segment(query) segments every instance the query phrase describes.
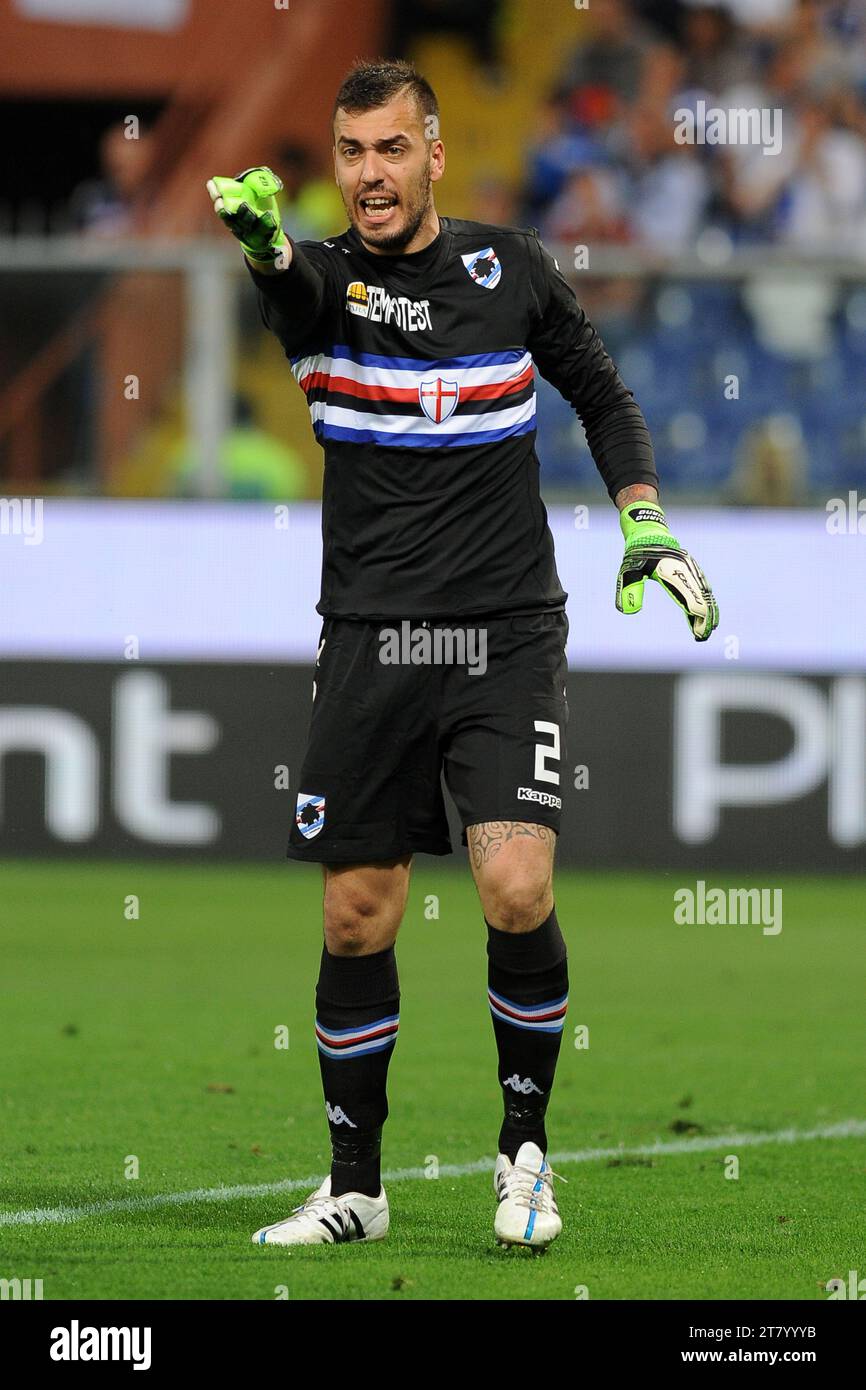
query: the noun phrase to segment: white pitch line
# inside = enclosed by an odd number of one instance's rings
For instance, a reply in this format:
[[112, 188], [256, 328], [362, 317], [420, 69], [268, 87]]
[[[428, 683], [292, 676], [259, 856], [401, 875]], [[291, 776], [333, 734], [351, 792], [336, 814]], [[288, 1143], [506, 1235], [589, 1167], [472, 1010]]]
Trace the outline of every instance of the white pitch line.
[[[122, 1212], [131, 1212], [203, 1202], [218, 1202], [283, 1193], [301, 1189], [314, 1190], [322, 1183], [323, 1174], [301, 1179], [286, 1179], [269, 1183], [223, 1186], [147, 1196], [111, 1199], [81, 1205], [0, 1212], [0, 1226], [21, 1226], [69, 1223], [92, 1216]], [[790, 1144], [810, 1141], [866, 1136], [866, 1120], [848, 1120], [809, 1130], [786, 1129], [774, 1132], [700, 1136], [629, 1147], [599, 1148], [549, 1154], [548, 1159], [552, 1167], [616, 1158], [664, 1156], [706, 1152], [721, 1148], [731, 1150], [768, 1144]], [[439, 1164], [439, 1178], [456, 1178], [494, 1171], [494, 1160], [485, 1158], [464, 1165]], [[428, 1173], [422, 1166], [385, 1171], [382, 1175], [383, 1183], [425, 1179]]]

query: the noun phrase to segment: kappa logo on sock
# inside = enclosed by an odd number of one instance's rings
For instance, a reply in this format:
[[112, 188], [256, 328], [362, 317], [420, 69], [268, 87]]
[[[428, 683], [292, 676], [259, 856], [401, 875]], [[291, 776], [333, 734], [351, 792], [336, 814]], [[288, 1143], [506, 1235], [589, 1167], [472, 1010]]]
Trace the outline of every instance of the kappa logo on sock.
[[325, 1103], [327, 1116], [329, 1120], [332, 1124], [337, 1125], [344, 1123], [353, 1128], [357, 1128], [357, 1125], [350, 1120], [339, 1104], [333, 1107], [326, 1099]]
[[544, 1094], [542, 1090], [536, 1086], [532, 1079], [528, 1077], [521, 1081], [516, 1071], [513, 1076], [506, 1078], [502, 1083], [503, 1086], [509, 1086], [516, 1092], [522, 1094], [529, 1094], [533, 1091], [539, 1095]]

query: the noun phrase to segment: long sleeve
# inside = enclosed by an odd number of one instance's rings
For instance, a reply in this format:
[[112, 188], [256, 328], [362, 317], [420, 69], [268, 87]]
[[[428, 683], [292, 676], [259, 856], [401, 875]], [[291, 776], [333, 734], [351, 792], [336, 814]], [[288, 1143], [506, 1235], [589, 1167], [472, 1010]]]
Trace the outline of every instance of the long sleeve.
[[261, 275], [244, 259], [257, 290], [260, 314], [263, 322], [277, 337], [288, 356], [298, 352], [324, 328], [330, 319], [334, 298], [331, 282], [324, 265], [317, 264], [318, 256], [311, 255], [290, 239], [293, 258], [288, 269], [276, 275]]
[[534, 236], [530, 241], [530, 254], [537, 256], [532, 282], [538, 318], [527, 343], [540, 372], [576, 411], [584, 427], [592, 456], [612, 499], [625, 486], [641, 482], [658, 487], [652, 443], [641, 409], [622, 380], [599, 337], [549, 253]]

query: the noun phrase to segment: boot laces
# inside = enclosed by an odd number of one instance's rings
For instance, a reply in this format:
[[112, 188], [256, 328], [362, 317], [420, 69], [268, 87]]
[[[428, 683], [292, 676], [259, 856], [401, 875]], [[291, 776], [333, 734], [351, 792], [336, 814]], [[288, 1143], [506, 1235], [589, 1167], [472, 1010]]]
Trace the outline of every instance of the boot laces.
[[[554, 1199], [553, 1180], [555, 1178], [567, 1184], [567, 1179], [557, 1173], [548, 1165], [543, 1173], [524, 1164], [514, 1164], [509, 1172], [504, 1175], [503, 1184], [507, 1195], [520, 1205], [536, 1211], [547, 1210]], [[538, 1182], [542, 1185], [536, 1190]]]
[[338, 1197], [323, 1194], [319, 1196], [313, 1195], [293, 1210], [293, 1214], [302, 1214], [307, 1215], [316, 1220], [324, 1216], [337, 1218], [341, 1222], [344, 1232], [349, 1230], [351, 1225], [351, 1215], [345, 1203]]

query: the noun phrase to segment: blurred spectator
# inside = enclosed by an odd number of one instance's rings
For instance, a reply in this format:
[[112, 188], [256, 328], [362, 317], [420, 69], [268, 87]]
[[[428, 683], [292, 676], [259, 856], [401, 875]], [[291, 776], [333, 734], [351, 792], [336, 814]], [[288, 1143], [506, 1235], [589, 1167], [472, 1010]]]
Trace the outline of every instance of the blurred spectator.
[[851, 57], [840, 34], [827, 24], [828, 8], [824, 0], [800, 0], [788, 27], [785, 46], [787, 54], [792, 60], [798, 87], [802, 89], [808, 85], [813, 90], [831, 90], [850, 81], [853, 73]]
[[753, 45], [737, 26], [729, 11], [722, 4], [700, 5], [689, 9], [684, 18], [682, 34], [681, 64], [678, 86], [686, 90], [699, 90], [716, 100], [729, 88], [751, 79], [756, 73], [756, 53]]
[[758, 146], [731, 147], [721, 152], [720, 162], [725, 204], [738, 240], [774, 240], [807, 252], [834, 255], [862, 254], [866, 247], [866, 144], [858, 127], [859, 108], [851, 112], [852, 93], [842, 91], [825, 94], [805, 92], [783, 110], [783, 145], [779, 154], [767, 159]]
[[631, 0], [631, 7], [637, 19], [641, 21], [658, 37], [670, 41], [677, 41], [680, 34], [684, 7], [683, 0]]
[[627, 197], [629, 223], [632, 239], [648, 250], [664, 255], [686, 252], [693, 248], [710, 196], [710, 179], [693, 146], [673, 144], [670, 121], [654, 107], [644, 106], [634, 109], [629, 124], [629, 144], [630, 185]]
[[839, 254], [863, 254], [866, 250], [866, 148], [860, 137], [834, 123], [832, 105], [820, 100], [810, 100], [801, 109], [797, 135], [796, 166], [790, 185], [788, 207], [782, 231], [782, 240], [805, 252], [830, 251]]
[[283, 182], [284, 190], [279, 199], [282, 212], [284, 229], [294, 239], [323, 240], [345, 229], [347, 222], [345, 210], [331, 170], [322, 171], [314, 154], [308, 147], [287, 143], [281, 147], [275, 160], [275, 168]]
[[70, 201], [70, 209], [73, 225], [88, 235], [119, 236], [133, 231], [133, 206], [144, 190], [152, 157], [152, 136], [141, 131], [136, 138], [130, 138], [124, 122], [117, 122], [104, 131], [99, 143], [100, 177], [80, 184], [74, 192]]
[[578, 170], [609, 162], [609, 157], [603, 139], [592, 133], [577, 128], [572, 118], [568, 90], [560, 89], [553, 93], [541, 107], [537, 115], [536, 138], [528, 156], [526, 181], [522, 197], [524, 221], [541, 224], [546, 209], [561, 193], [570, 174]]
[[569, 174], [563, 188], [546, 213], [544, 229], [547, 237], [554, 241], [586, 244], [625, 242], [629, 236], [629, 227], [626, 215], [623, 179], [613, 170], [588, 166], [576, 169]]
[[603, 0], [602, 4], [590, 6], [592, 28], [590, 37], [575, 48], [560, 78], [560, 85], [570, 90], [578, 102], [583, 94], [604, 94], [615, 102], [618, 111], [641, 95], [647, 64], [657, 55], [654, 51], [658, 42], [650, 29], [636, 16], [626, 0]]
[[795, 136], [793, 107], [776, 107], [776, 94], [759, 85], [731, 89], [727, 97], [732, 106], [744, 108], [766, 108], [782, 110], [781, 148], [778, 154], [767, 156], [760, 145], [748, 144], [720, 146], [715, 148], [712, 167], [718, 206], [722, 217], [735, 241], [742, 244], [767, 242], [779, 239], [788, 201], [788, 192], [797, 164], [797, 141]]
[[392, 0], [391, 27], [389, 38], [390, 56], [401, 58], [411, 56], [416, 39], [432, 33], [452, 33], [465, 40], [484, 77], [498, 85], [502, 77], [499, 49], [498, 32], [502, 0]]
[[[569, 57], [559, 83], [539, 111], [536, 134], [527, 156], [521, 214], [553, 239], [617, 242], [625, 237], [656, 253], [693, 251], [705, 230], [732, 243], [785, 243], [810, 253], [863, 254], [866, 250], [866, 0], [671, 0], [663, 6], [632, 0], [598, 0], [583, 41]], [[676, 110], [705, 108], [765, 113], [782, 135], [769, 153], [762, 143], [709, 142], [678, 146], [673, 137]]]
[[797, 417], [781, 414], [769, 417], [759, 422], [747, 432], [737, 451], [736, 463], [729, 484], [731, 499], [737, 503], [753, 506], [789, 506], [801, 504], [807, 499], [807, 453]]
[[790, 21], [797, 8], [798, 0], [725, 0], [725, 7], [736, 23], [752, 31], [772, 35]]
[[[305, 492], [305, 474], [300, 456], [281, 441], [256, 425], [252, 404], [248, 397], [239, 392], [234, 401], [235, 423], [222, 439], [220, 452], [221, 496], [250, 500], [293, 500], [303, 497]], [[199, 463], [194, 445], [184, 441], [176, 449], [170, 461], [170, 471], [173, 477], [175, 495], [183, 497], [201, 496]]]
[[516, 225], [518, 218], [515, 194], [511, 184], [502, 179], [493, 177], [484, 177], [476, 182], [471, 191], [469, 208], [467, 215], [469, 219], [493, 225]]
[[853, 81], [861, 87], [866, 80], [866, 7], [861, 0], [826, 0], [821, 17], [826, 31], [838, 38], [843, 45], [849, 61], [849, 69]]

